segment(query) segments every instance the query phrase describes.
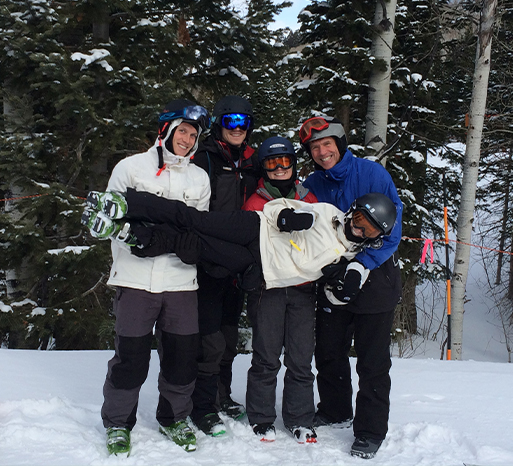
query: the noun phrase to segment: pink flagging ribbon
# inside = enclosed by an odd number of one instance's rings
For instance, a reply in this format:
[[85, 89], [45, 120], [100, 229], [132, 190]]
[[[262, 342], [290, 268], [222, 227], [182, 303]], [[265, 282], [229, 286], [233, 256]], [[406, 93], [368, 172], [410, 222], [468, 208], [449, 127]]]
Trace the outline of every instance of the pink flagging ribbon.
[[426, 239], [424, 243], [421, 259], [421, 263], [425, 263], [426, 256], [428, 249], [429, 246], [430, 250], [430, 262], [433, 263], [433, 241], [430, 239]]

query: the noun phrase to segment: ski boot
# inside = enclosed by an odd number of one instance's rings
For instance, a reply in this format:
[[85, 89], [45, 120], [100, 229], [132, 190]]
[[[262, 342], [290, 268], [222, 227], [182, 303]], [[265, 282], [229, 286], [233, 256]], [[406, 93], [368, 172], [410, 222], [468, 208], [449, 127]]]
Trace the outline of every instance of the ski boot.
[[193, 431], [186, 420], [174, 422], [169, 427], [159, 426], [159, 431], [187, 452], [192, 452], [196, 450], [196, 437]]
[[220, 437], [226, 434], [226, 428], [224, 423], [221, 419], [217, 413], [209, 413], [201, 418], [196, 422], [196, 426], [207, 435], [214, 437]]
[[134, 246], [138, 244], [137, 239], [130, 229], [130, 223], [126, 222], [125, 223], [112, 220], [102, 213], [86, 208], [82, 214], [81, 223], [89, 228], [91, 236], [100, 239], [104, 239], [113, 238], [126, 243], [130, 246]]
[[382, 444], [383, 440], [373, 439], [368, 438], [364, 437], [357, 437], [352, 445], [350, 453], [354, 456], [366, 459], [370, 459], [374, 457]]
[[295, 441], [301, 444], [308, 443], [317, 443], [317, 435], [313, 427], [289, 426], [284, 426], [289, 430], [293, 437]]
[[263, 423], [259, 424], [255, 424], [251, 426], [253, 430], [254, 434], [258, 436], [262, 442], [274, 442], [276, 438], [276, 433], [275, 426], [271, 423]]
[[101, 212], [109, 218], [114, 220], [119, 219], [125, 216], [128, 210], [128, 206], [125, 198], [121, 195], [114, 192], [106, 192], [90, 191], [85, 202], [89, 207], [97, 211]]
[[106, 444], [109, 454], [119, 456], [124, 456], [128, 457], [130, 455], [131, 447], [130, 430], [126, 428], [116, 427], [109, 427], [106, 432], [107, 436], [107, 440]]
[[243, 405], [232, 400], [229, 395], [226, 399], [220, 402], [220, 409], [222, 413], [230, 417], [235, 420], [240, 420], [246, 415], [246, 411]]

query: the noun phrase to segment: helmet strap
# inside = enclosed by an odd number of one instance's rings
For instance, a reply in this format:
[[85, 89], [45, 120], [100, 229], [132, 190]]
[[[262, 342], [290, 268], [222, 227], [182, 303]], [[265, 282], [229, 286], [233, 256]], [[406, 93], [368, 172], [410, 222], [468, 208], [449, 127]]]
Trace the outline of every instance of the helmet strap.
[[169, 126], [169, 122], [166, 122], [159, 130], [158, 136], [159, 144], [157, 147], [158, 159], [158, 168], [161, 169], [164, 167], [163, 152], [162, 144], [163, 136], [165, 133], [166, 128]]

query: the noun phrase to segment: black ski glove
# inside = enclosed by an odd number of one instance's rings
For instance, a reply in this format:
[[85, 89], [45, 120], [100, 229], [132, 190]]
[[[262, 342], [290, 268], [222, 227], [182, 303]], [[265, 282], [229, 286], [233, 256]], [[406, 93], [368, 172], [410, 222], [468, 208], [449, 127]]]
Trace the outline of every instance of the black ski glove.
[[306, 230], [312, 227], [314, 222], [314, 216], [313, 212], [295, 212], [293, 208], [284, 209], [279, 213], [277, 225], [279, 230], [283, 232], [288, 232], [295, 231]]
[[174, 244], [174, 252], [181, 260], [183, 262], [190, 265], [199, 263], [201, 252], [201, 241], [198, 235], [191, 231], [187, 231], [176, 236]]
[[332, 286], [336, 286], [340, 278], [344, 276], [349, 262], [345, 257], [341, 257], [339, 261], [325, 266], [321, 270], [323, 276], [318, 280], [323, 283], [326, 283]]
[[354, 301], [366, 280], [367, 280], [370, 270], [365, 268], [362, 264], [357, 261], [351, 261], [347, 267], [343, 277], [338, 279], [337, 283], [332, 287], [328, 285], [325, 286], [325, 295], [332, 304], [340, 305], [344, 305]]
[[[131, 252], [138, 257], [156, 257], [163, 254], [174, 252], [175, 234], [165, 225], [156, 225], [152, 227], [132, 227], [134, 233], [137, 238], [140, 245], [131, 247]], [[148, 237], [150, 231], [152, 235]]]

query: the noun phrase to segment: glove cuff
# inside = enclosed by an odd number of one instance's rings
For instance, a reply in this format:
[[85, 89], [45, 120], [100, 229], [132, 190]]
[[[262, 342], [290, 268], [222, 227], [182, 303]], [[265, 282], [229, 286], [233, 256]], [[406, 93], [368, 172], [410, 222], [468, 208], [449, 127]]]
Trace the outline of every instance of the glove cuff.
[[324, 289], [324, 293], [329, 302], [333, 304], [334, 305], [340, 306], [344, 306], [348, 304], [348, 302], [341, 301], [335, 297], [335, 296], [332, 291], [332, 287], [330, 285], [326, 284], [325, 283]]
[[370, 270], [366, 268], [359, 262], [355, 260], [350, 262], [346, 269], [346, 275], [350, 270], [354, 270], [358, 272], [361, 276], [359, 288], [361, 289], [363, 285], [366, 281], [370, 273]]

